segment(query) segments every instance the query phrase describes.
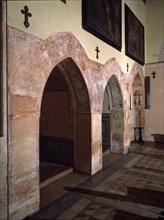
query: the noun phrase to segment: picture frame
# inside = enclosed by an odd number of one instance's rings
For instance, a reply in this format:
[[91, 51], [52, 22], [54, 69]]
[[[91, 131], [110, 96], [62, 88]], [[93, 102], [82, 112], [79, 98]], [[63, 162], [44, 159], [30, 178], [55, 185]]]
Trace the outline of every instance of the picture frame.
[[102, 145], [105, 146], [110, 146], [110, 115], [107, 113], [103, 113], [102, 116]]
[[125, 4], [125, 54], [137, 62], [142, 65], [144, 65], [145, 61], [145, 46], [144, 31], [144, 27], [137, 17], [134, 14], [129, 7]]
[[4, 136], [3, 135], [3, 23], [2, 25], [3, 20], [2, 15], [3, 15], [2, 11], [3, 13], [2, 8], [2, 2], [0, 2], [0, 137]]
[[121, 51], [122, 45], [122, 23], [121, 19], [122, 13], [122, 5], [121, 0], [100, 0], [102, 1], [96, 0], [82, 0], [82, 25], [83, 29], [87, 31], [116, 49], [120, 51]]

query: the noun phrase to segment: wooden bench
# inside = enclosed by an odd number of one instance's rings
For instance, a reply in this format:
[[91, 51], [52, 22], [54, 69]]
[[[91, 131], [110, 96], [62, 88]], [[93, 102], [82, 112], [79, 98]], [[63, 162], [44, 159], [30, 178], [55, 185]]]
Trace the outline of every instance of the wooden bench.
[[157, 143], [164, 143], [164, 134], [151, 134], [153, 135], [150, 135], [154, 137], [154, 141]]

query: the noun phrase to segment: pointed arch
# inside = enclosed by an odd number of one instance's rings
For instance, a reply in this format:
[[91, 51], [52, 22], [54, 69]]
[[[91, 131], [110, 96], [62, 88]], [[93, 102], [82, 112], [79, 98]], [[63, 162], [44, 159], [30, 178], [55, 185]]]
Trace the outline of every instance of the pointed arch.
[[130, 78], [130, 89], [131, 91], [134, 80], [136, 76], [137, 74], [138, 76], [139, 77], [143, 88], [144, 88], [144, 75], [143, 70], [141, 66], [142, 65], [140, 65], [136, 63], [135, 63], [130, 74], [131, 78], [130, 76], [131, 80]]
[[[106, 86], [107, 89], [108, 88], [110, 104], [110, 146], [111, 152], [121, 152], [123, 148], [124, 140], [124, 119], [123, 104], [123, 100], [122, 93], [117, 77], [114, 75], [112, 75], [109, 80]], [[104, 95], [106, 90], [106, 89], [104, 91]]]
[[144, 80], [144, 76], [142, 67], [139, 64], [135, 63], [132, 69], [131, 76], [130, 92], [131, 94], [131, 102], [130, 121], [130, 131], [131, 129], [130, 135], [130, 139], [131, 141], [135, 141], [139, 139], [138, 134], [138, 127], [144, 127], [145, 123], [145, 97]]
[[113, 76], [109, 79], [108, 83], [108, 87], [110, 91], [111, 97], [111, 105], [112, 103], [111, 109], [113, 110], [118, 109], [116, 110], [121, 109], [123, 108], [123, 104], [122, 91], [121, 91], [119, 83], [117, 77], [115, 75], [111, 75]]
[[[9, 77], [8, 81], [9, 95], [9, 117], [12, 116], [12, 118], [9, 122], [10, 131], [10, 144], [9, 148], [11, 161], [10, 167], [11, 171], [9, 178], [11, 183], [10, 192], [10, 196], [13, 192], [13, 188], [18, 186], [26, 192], [18, 204], [15, 198], [21, 194], [17, 191], [15, 197], [10, 202], [9, 215], [13, 217], [16, 211], [16, 218], [23, 218], [39, 209], [39, 151], [39, 127], [41, 102], [46, 83], [52, 71], [55, 67], [59, 68], [65, 78], [71, 89], [72, 94], [74, 94], [74, 100], [75, 104], [74, 113], [76, 118], [75, 123], [76, 131], [75, 138], [75, 151], [74, 170], [85, 173], [90, 174], [92, 173], [91, 138], [91, 124], [90, 101], [87, 82], [85, 73], [79, 67], [81, 63], [85, 63], [88, 58], [87, 57], [84, 50], [76, 38], [70, 33], [61, 33], [52, 36], [44, 41], [19, 30], [9, 27], [8, 28], [8, 44], [10, 49], [9, 56]], [[30, 190], [25, 189], [27, 181], [31, 187]], [[30, 205], [27, 210], [27, 205], [30, 200]]]
[[75, 63], [72, 58], [67, 58], [60, 62], [60, 64], [67, 74], [68, 77], [74, 90], [74, 91], [76, 98], [77, 111], [88, 112], [90, 112], [90, 104], [88, 90], [86, 84], [82, 75], [79, 69]]
[[[74, 127], [76, 128], [74, 132], [74, 153], [75, 151], [74, 158], [74, 169], [78, 171], [90, 174], [91, 146], [91, 125], [90, 108], [90, 104], [88, 92], [84, 79], [79, 69], [75, 63], [72, 58], [66, 58], [59, 63], [53, 68], [57, 68], [61, 73], [65, 79], [70, 91], [70, 93], [72, 97], [73, 106], [74, 122]], [[83, 157], [84, 151], [88, 153], [86, 154], [85, 155], [85, 162], [83, 161]], [[80, 129], [85, 125], [85, 130]], [[84, 144], [85, 141], [85, 146]]]

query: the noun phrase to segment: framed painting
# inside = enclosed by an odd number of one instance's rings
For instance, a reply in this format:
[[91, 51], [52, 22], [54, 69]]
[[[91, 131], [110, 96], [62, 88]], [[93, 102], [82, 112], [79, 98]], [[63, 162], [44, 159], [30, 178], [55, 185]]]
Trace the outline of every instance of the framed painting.
[[2, 60], [3, 52], [3, 41], [2, 43], [3, 38], [2, 35], [3, 37], [2, 32], [3, 34], [2, 25], [3, 27], [2, 23], [3, 19], [2, 18], [2, 3], [0, 0], [0, 136], [3, 136], [3, 64], [2, 66], [3, 62], [3, 58]]
[[144, 44], [145, 46], [144, 39], [144, 27], [142, 24], [130, 9], [125, 3], [125, 54], [137, 62], [142, 65], [144, 65], [145, 61], [145, 53]]
[[122, 44], [121, 29], [122, 28], [121, 23], [121, 0], [82, 0], [82, 25], [83, 29], [84, 29], [100, 39], [118, 50], [121, 51]]
[[103, 113], [102, 118], [102, 145], [105, 146], [109, 146], [110, 144], [110, 115], [107, 113]]

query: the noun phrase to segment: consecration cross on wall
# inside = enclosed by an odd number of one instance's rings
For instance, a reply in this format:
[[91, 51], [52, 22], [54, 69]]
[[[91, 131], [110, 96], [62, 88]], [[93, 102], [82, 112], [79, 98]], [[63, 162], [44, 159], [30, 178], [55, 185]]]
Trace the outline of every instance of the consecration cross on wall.
[[29, 11], [29, 9], [27, 5], [25, 6], [24, 7], [24, 11], [22, 8], [21, 13], [24, 14], [24, 20], [25, 18], [24, 23], [24, 25], [27, 29], [30, 25], [28, 21], [28, 17], [32, 17], [32, 15]]

